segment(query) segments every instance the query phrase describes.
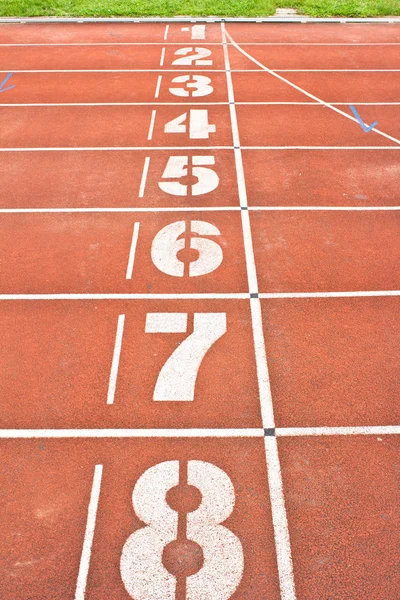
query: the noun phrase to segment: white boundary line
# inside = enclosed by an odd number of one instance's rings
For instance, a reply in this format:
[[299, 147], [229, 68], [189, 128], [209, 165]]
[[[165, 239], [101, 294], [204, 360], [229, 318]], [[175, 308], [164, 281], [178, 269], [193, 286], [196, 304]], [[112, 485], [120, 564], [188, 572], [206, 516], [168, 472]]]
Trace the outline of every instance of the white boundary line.
[[[204, 206], [188, 207], [119, 207], [67, 208], [0, 208], [0, 214], [27, 214], [68, 213], [136, 213], [191, 212], [211, 212], [230, 211], [237, 212], [241, 210], [240, 206], [226, 206], [222, 207], [210, 206]], [[400, 206], [297, 206], [248, 206], [249, 211], [265, 211], [269, 212], [278, 211], [361, 211], [400, 211]]]
[[148, 141], [152, 139], [154, 128], [156, 116], [156, 109], [152, 110], [151, 118], [149, 128], [148, 135], [147, 140], [148, 138]]
[[330, 436], [339, 435], [343, 436], [352, 435], [400, 435], [400, 426], [355, 426], [353, 427], [306, 427], [276, 428], [275, 432], [276, 436], [281, 437], [306, 436]]
[[[54, 43], [0, 43], [0, 47], [24, 47], [71, 46], [134, 46], [185, 46], [188, 42], [155, 42], [76, 42]], [[309, 42], [258, 42], [238, 41], [243, 46], [335, 46], [399, 46], [400, 42], [339, 42], [335, 43]], [[204, 43], [208, 46], [221, 46], [222, 42], [207, 42]], [[164, 40], [168, 39], [164, 35]], [[228, 45], [232, 44], [228, 41]]]
[[[122, 72], [131, 73], [157, 73], [161, 72], [168, 73], [193, 74], [208, 73], [225, 73], [224, 69], [203, 69], [199, 70], [179, 69], [164, 69], [156, 68], [154, 69], [13, 69], [13, 73], [118, 73]], [[400, 72], [400, 69], [273, 69], [270, 73], [293, 72], [303, 73], [314, 72], [329, 72], [338, 73], [347, 72], [351, 73], [360, 72], [374, 72], [378, 73], [395, 72]], [[265, 72], [265, 69], [254, 69], [232, 69], [231, 73], [258, 73]], [[0, 73], [9, 73], [10, 71], [0, 69]]]
[[168, 37], [169, 27], [170, 27], [168, 23], [165, 28], [164, 37], [164, 41], [166, 41]]
[[128, 263], [127, 267], [126, 276], [127, 281], [132, 279], [133, 269], [138, 238], [140, 226], [140, 222], [135, 222], [134, 224], [131, 244]]
[[160, 89], [162, 81], [162, 75], [159, 75], [157, 79], [157, 81], [155, 93], [155, 98], [157, 98], [159, 97]]
[[118, 373], [120, 357], [122, 345], [123, 334], [124, 332], [125, 314], [120, 314], [118, 318], [117, 329], [114, 348], [112, 363], [109, 380], [109, 384], [107, 398], [107, 405], [113, 404], [114, 402]]
[[[285, 505], [281, 472], [276, 437], [265, 438], [265, 449], [268, 483], [270, 495], [274, 535], [281, 595], [281, 600], [295, 600], [296, 596], [289, 533]], [[273, 407], [269, 379], [261, 312], [261, 304], [259, 298], [251, 298], [250, 302], [259, 392], [260, 396], [260, 405], [263, 427], [268, 428], [274, 427]], [[226, 42], [225, 25], [221, 22], [221, 32], [223, 44], [226, 75], [233, 138], [235, 149], [235, 160], [240, 203], [241, 207], [247, 208], [247, 196], [243, 166], [232, 78], [230, 70], [229, 52]], [[258, 293], [258, 287], [254, 253], [251, 230], [249, 212], [241, 210], [243, 235], [245, 244], [245, 255], [248, 274], [250, 293]]]
[[300, 15], [295, 17], [218, 17], [214, 16], [210, 17], [184, 17], [184, 16], [172, 17], [94, 17], [0, 17], [0, 24], [33, 24], [37, 23], [48, 24], [56, 24], [65, 22], [82, 24], [87, 23], [170, 23], [267, 23], [299, 23], [303, 24], [312, 23], [339, 23], [344, 24], [348, 23], [353, 24], [366, 25], [372, 23], [400, 23], [400, 18], [395, 16], [377, 17], [370, 18], [356, 17], [311, 17]]
[[[171, 294], [122, 293], [65, 293], [43, 294], [0, 294], [0, 301], [66, 301], [94, 300], [98, 301], [103, 300], [213, 300], [249, 300], [251, 295], [247, 292], [227, 293], [183, 293]], [[333, 292], [295, 292], [259, 293], [259, 299], [302, 299], [325, 298], [341, 298], [396, 297], [400, 296], [400, 290], [383, 290], [379, 291], [355, 291]], [[252, 300], [257, 300], [257, 298], [252, 298]]]
[[[227, 35], [235, 48], [250, 60], [256, 64], [268, 73], [279, 79], [293, 88], [318, 102], [322, 105], [347, 118], [359, 125], [357, 119], [349, 114], [324, 101], [318, 97], [310, 93], [288, 80], [271, 70], [249, 54], [235, 42], [227, 31]], [[400, 145], [400, 140], [374, 127], [372, 131]]]
[[[126, 151], [185, 151], [200, 150], [203, 152], [217, 150], [233, 150], [235, 146], [144, 146], [136, 147], [129, 146], [125, 147], [40, 147], [0, 148], [0, 152], [77, 152]], [[266, 150], [270, 151], [283, 150], [399, 150], [400, 146], [242, 146], [240, 150]]]
[[30, 213], [34, 214], [49, 213], [136, 213], [181, 212], [202, 212], [237, 211], [241, 210], [239, 206], [227, 206], [223, 207], [207, 206], [186, 207], [122, 207], [76, 208], [0, 208], [0, 214], [19, 214]]
[[164, 62], [165, 58], [166, 49], [167, 48], [163, 47], [161, 52], [160, 63], [159, 62], [160, 67], [162, 67], [164, 66]]
[[[111, 429], [107, 428], [101, 429], [0, 429], [0, 439], [58, 439], [79, 438], [83, 439], [92, 438], [207, 438], [260, 438], [264, 437], [264, 428], [210, 429], [203, 428], [183, 429]], [[400, 435], [400, 426], [393, 425], [391, 426], [365, 426], [343, 427], [307, 427], [275, 428], [275, 437], [339, 436], [358, 435]], [[272, 438], [274, 436], [265, 436]]]
[[148, 172], [150, 161], [150, 157], [148, 156], [146, 157], [145, 158], [144, 163], [141, 180], [138, 195], [139, 198], [143, 198], [145, 190], [147, 179]]
[[228, 300], [232, 299], [237, 300], [244, 299], [249, 300], [249, 292], [240, 292], [238, 293], [185, 293], [171, 294], [121, 293], [107, 293], [103, 294], [99, 293], [92, 294], [78, 293], [42, 294], [0, 294], [0, 301], [28, 300], [39, 301], [86, 300], [184, 300]]
[[[116, 106], [206, 106], [224, 106], [229, 104], [229, 102], [188, 102], [185, 101], [181, 102], [95, 102], [97, 103], [89, 102], [51, 103], [0, 103], [0, 107], [5, 108], [28, 107], [32, 108], [39, 107], [69, 107]], [[314, 106], [321, 106], [320, 103], [314, 102], [263, 102], [265, 101], [255, 102], [240, 101], [235, 103], [238, 105], [254, 106], [277, 105]], [[353, 101], [351, 102], [329, 102], [334, 106], [349, 106], [350, 104], [360, 106], [400, 106], [400, 102], [363, 102]]]
[[0, 429], [0, 439], [25, 439], [48, 438], [52, 439], [75, 438], [181, 438], [209, 438], [253, 437], [262, 438], [264, 435], [264, 428], [210, 429], [203, 428], [183, 429], [105, 429]]
[[94, 535], [98, 505], [101, 487], [103, 465], [99, 464], [95, 466], [91, 494], [88, 509], [87, 520], [81, 557], [78, 577], [75, 595], [75, 600], [84, 600], [85, 598], [86, 586], [90, 563], [92, 546]]

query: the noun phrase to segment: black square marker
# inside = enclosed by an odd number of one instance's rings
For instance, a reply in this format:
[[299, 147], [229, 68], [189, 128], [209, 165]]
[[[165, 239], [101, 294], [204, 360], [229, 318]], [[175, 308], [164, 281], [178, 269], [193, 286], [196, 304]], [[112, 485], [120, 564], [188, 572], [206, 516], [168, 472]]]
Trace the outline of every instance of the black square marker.
[[259, 298], [259, 294], [257, 293], [250, 293], [250, 298]]
[[274, 437], [275, 435], [275, 428], [264, 428], [264, 436], [270, 436]]

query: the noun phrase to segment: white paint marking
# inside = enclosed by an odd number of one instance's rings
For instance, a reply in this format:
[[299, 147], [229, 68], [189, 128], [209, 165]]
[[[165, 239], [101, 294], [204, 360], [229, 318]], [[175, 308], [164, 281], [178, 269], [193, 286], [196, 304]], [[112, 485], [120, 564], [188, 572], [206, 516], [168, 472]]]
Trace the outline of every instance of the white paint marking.
[[150, 140], [152, 139], [154, 129], [156, 114], [156, 110], [153, 110], [152, 112], [149, 129], [148, 135], [147, 139]]
[[263, 299], [283, 299], [306, 298], [343, 298], [347, 297], [351, 298], [360, 297], [379, 297], [400, 296], [400, 291], [396, 290], [381, 291], [355, 291], [333, 292], [309, 292], [301, 293], [297, 292], [293, 293], [260, 293], [259, 297]]
[[141, 199], [144, 195], [146, 184], [148, 172], [150, 161], [150, 157], [146, 157], [144, 163], [144, 164], [141, 181], [139, 190], [139, 194], [138, 195]]
[[[228, 50], [227, 46], [225, 43], [223, 47], [226, 74], [231, 123], [232, 134], [234, 146], [234, 153], [236, 173], [240, 205], [242, 207], [247, 207], [248, 205], [243, 165], [236, 111], [235, 102]], [[246, 264], [249, 288], [251, 292], [257, 293], [258, 289], [256, 269], [249, 217], [248, 211], [241, 211], [242, 230], [244, 242]], [[224, 26], [222, 29], [223, 39], [226, 42]]]
[[164, 39], [165, 40], [167, 40], [168, 36], [169, 28], [169, 24], [167, 24], [165, 28]]
[[[245, 299], [249, 300], [249, 292], [245, 293], [193, 293], [161, 294], [111, 293], [97, 294], [73, 293], [51, 294], [0, 294], [0, 301], [16, 301], [20, 300], [24, 301], [28, 300], [39, 301], [76, 300], [128, 300], [135, 299], [140, 300], [163, 299], [167, 300], [204, 299]], [[297, 293], [259, 293], [260, 299], [281, 299], [304, 298], [367, 297], [395, 297], [400, 296], [400, 290], [390, 290], [386, 291], [338, 292]]]
[[[199, 103], [181, 101], [183, 102], [90, 102], [48, 103], [0, 103], [0, 107], [11, 108], [26, 107], [65, 107], [88, 106], [194, 106], [198, 107]], [[312, 106], [322, 106], [319, 102], [268, 102], [262, 101], [258, 102], [236, 101], [235, 105], [244, 105], [248, 106], [257, 105], [279, 105]], [[400, 102], [361, 102], [354, 100], [350, 102], [328, 102], [334, 106], [347, 106], [351, 105], [372, 106], [400, 106]], [[201, 106], [228, 105], [228, 102], [201, 102]]]
[[265, 445], [267, 468], [273, 522], [275, 545], [277, 558], [281, 595], [281, 600], [296, 600], [296, 597], [290, 543], [290, 539], [285, 506], [282, 478], [276, 437], [268, 435], [265, 439]]
[[275, 150], [355, 150], [359, 151], [366, 150], [400, 150], [400, 146], [242, 146], [242, 150], [266, 150], [270, 151]]
[[[277, 557], [281, 596], [282, 600], [296, 600], [290, 542], [284, 499], [283, 488], [276, 437], [266, 437], [265, 446], [267, 469], [272, 511], [275, 544]], [[262, 419], [264, 429], [274, 427], [273, 407], [265, 348], [260, 300], [252, 297], [250, 301], [258, 381]], [[235, 158], [240, 200], [241, 206], [248, 207], [243, 167], [232, 79], [231, 75], [228, 49], [226, 42], [225, 24], [221, 22], [221, 28], [225, 62], [226, 75], [232, 127], [232, 132], [235, 149]], [[254, 254], [250, 224], [249, 211], [241, 211], [246, 260], [250, 292], [257, 292], [258, 288]]]
[[[76, 208], [0, 208], [0, 214], [25, 214], [68, 213], [133, 213], [182, 212], [200, 212], [209, 211], [213, 212], [228, 211], [240, 211], [240, 206], [197, 206], [195, 207], [110, 207]], [[396, 211], [400, 210], [400, 206], [372, 206], [368, 207], [364, 206], [249, 206], [248, 211]]]
[[111, 369], [110, 373], [108, 393], [107, 400], [107, 404], [110, 405], [114, 403], [116, 387], [122, 343], [124, 329], [125, 315], [121, 314], [118, 318], [117, 330], [116, 335]]
[[98, 505], [101, 486], [103, 465], [99, 464], [95, 466], [95, 467], [91, 493], [88, 511], [86, 527], [82, 552], [75, 596], [75, 600], [84, 600], [85, 598], [86, 586], [90, 563], [92, 546], [94, 535]]
[[101, 428], [99, 429], [4, 429], [0, 430], [0, 439], [43, 439], [82, 438], [210, 438], [254, 437], [259, 438], [265, 437], [263, 428], [236, 429], [208, 429], [204, 428], [200, 429], [193, 428], [187, 429], [111, 429]]
[[353, 435], [396, 435], [400, 434], [400, 426], [360, 426], [356, 427], [310, 427], [288, 428], [278, 428], [274, 431], [278, 437], [306, 436], [310, 436]]
[[155, 98], [158, 98], [159, 96], [160, 90], [162, 79], [162, 75], [159, 75], [157, 79], [157, 83], [155, 93]]
[[[357, 119], [349, 114], [339, 109], [317, 97], [271, 70], [249, 54], [238, 45], [233, 39], [227, 31], [226, 34], [235, 48], [250, 60], [259, 66], [263, 70], [277, 78], [302, 93], [324, 106], [345, 117], [351, 120], [359, 125]], [[372, 131], [400, 145], [400, 140], [389, 135], [378, 129], [374, 128]]]
[[126, 274], [126, 279], [130, 280], [132, 277], [134, 263], [137, 244], [140, 226], [140, 222], [135, 222], [134, 225], [129, 257]]
[[160, 66], [163, 67], [164, 65], [165, 55], [166, 49], [167, 48], [163, 47], [161, 53], [160, 62]]
[[206, 146], [157, 146], [153, 147], [149, 146], [140, 146], [116, 147], [113, 146], [109, 147], [45, 147], [29, 148], [25, 147], [19, 148], [0, 148], [0, 152], [38, 152], [61, 151], [69, 151], [73, 152], [78, 151], [120, 151], [155, 150], [159, 151], [170, 150], [217, 150], [232, 149], [232, 146]]

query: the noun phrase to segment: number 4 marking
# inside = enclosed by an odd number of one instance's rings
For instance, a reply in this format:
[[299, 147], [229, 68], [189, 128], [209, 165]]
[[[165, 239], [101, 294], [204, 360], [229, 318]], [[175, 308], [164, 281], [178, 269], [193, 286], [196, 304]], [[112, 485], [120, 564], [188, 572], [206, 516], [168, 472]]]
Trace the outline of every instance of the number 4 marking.
[[[213, 124], [209, 124], [208, 119], [208, 110], [204, 109], [191, 109], [189, 112], [189, 135], [190, 139], [208, 139], [210, 133], [216, 133], [216, 126]], [[187, 122], [188, 113], [186, 112], [166, 124], [164, 130], [165, 133], [186, 133], [187, 129], [186, 120]]]
[[[194, 324], [193, 331], [176, 349], [167, 360], [160, 371], [154, 390], [153, 401], [193, 401], [196, 380], [200, 366], [206, 354], [213, 344], [226, 333], [226, 313], [194, 313]], [[188, 326], [188, 313], [147, 313], [145, 333], [186, 333]]]

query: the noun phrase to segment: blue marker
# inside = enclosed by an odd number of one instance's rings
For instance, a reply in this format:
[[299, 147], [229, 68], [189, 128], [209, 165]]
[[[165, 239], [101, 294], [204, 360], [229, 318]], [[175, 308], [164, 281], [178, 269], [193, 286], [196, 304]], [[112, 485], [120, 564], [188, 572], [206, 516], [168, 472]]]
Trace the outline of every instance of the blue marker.
[[7, 83], [13, 74], [12, 72], [6, 76], [0, 84], [0, 93], [3, 92], [4, 92], [13, 88], [17, 86], [14, 85], [8, 86], [9, 87], [4, 87]]
[[355, 106], [351, 105], [350, 104], [350, 108], [354, 115], [364, 132], [368, 133], [369, 132], [379, 123], [376, 121], [369, 126], [366, 125], [363, 120], [360, 116]]

